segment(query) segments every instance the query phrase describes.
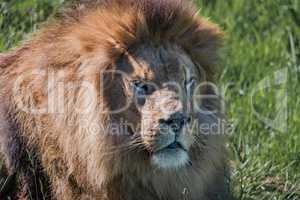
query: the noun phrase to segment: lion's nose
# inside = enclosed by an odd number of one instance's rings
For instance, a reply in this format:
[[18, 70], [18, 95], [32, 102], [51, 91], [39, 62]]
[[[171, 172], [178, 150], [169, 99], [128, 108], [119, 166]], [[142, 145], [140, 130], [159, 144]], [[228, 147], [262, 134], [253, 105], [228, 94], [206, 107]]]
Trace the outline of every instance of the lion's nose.
[[190, 118], [185, 114], [180, 112], [176, 112], [178, 113], [173, 114], [167, 119], [161, 119], [159, 120], [160, 124], [166, 125], [166, 126], [170, 128], [176, 133], [180, 133], [181, 129], [190, 121]]

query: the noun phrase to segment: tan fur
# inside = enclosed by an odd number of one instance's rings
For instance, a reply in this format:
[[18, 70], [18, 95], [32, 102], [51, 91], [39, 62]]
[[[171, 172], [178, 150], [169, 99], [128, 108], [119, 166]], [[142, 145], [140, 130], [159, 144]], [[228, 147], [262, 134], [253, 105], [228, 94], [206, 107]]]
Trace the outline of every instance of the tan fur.
[[[206, 136], [199, 134], [189, 153], [192, 164], [183, 168], [171, 170], [162, 170], [152, 167], [149, 160], [149, 152], [143, 147], [134, 145], [130, 138], [120, 133], [113, 135], [108, 132], [92, 132], [86, 129], [96, 124], [106, 127], [113, 122], [120, 123], [125, 119], [136, 127], [140, 125], [142, 117], [140, 111], [131, 104], [126, 111], [116, 114], [107, 114], [98, 112], [116, 109], [119, 105], [123, 105], [131, 94], [125, 88], [123, 81], [116, 76], [104, 76], [106, 90], [101, 92], [100, 75], [108, 70], [122, 70], [133, 77], [141, 77], [159, 84], [166, 81], [184, 79], [183, 72], [179, 70], [178, 57], [183, 57], [205, 72], [207, 81], [213, 81], [216, 69], [217, 51], [221, 44], [222, 33], [217, 26], [198, 16], [195, 7], [187, 0], [117, 0], [103, 1], [89, 1], [67, 9], [55, 20], [44, 27], [31, 40], [15, 51], [0, 56], [0, 105], [1, 114], [0, 119], [4, 124], [0, 134], [2, 149], [7, 158], [7, 165], [14, 171], [22, 171], [26, 175], [23, 161], [16, 162], [17, 157], [9, 151], [16, 150], [7, 147], [9, 138], [16, 138], [15, 146], [22, 145], [23, 151], [33, 152], [49, 180], [52, 199], [99, 199], [103, 200], [162, 199], [183, 199], [200, 200], [213, 199], [210, 193], [224, 193], [226, 187], [224, 177], [226, 165], [223, 136]], [[57, 97], [56, 91], [59, 83], [78, 83], [86, 80], [98, 89], [96, 106], [84, 114], [78, 114], [73, 110], [85, 107], [86, 89], [82, 86], [64, 90], [63, 95], [59, 97], [65, 110], [61, 110], [58, 104], [51, 113], [29, 113], [20, 109], [18, 104], [22, 101], [26, 105], [33, 104], [38, 109], [48, 104], [49, 96]], [[21, 76], [25, 77], [18, 91], [13, 91], [16, 82]], [[172, 64], [173, 68], [156, 68], [152, 66]], [[52, 74], [56, 78], [54, 84], [47, 85]], [[38, 69], [40, 74], [36, 75]]]

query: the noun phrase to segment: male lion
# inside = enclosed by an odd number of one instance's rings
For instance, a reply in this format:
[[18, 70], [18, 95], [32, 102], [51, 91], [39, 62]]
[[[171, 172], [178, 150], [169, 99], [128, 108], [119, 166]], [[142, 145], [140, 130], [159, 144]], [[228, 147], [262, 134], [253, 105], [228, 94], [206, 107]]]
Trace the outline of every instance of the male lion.
[[198, 16], [195, 6], [189, 0], [99, 0], [97, 1], [80, 1], [64, 9], [55, 19], [44, 26], [34, 37], [19, 48], [9, 53], [0, 55], [0, 135], [1, 153], [5, 159], [7, 181], [1, 188], [0, 195], [2, 199], [71, 199], [130, 200], [175, 200], [179, 199], [200, 200], [229, 199], [226, 171], [226, 158], [223, 135], [214, 128], [222, 122], [220, 103], [216, 90], [213, 86], [218, 49], [222, 41], [222, 33], [217, 26]]

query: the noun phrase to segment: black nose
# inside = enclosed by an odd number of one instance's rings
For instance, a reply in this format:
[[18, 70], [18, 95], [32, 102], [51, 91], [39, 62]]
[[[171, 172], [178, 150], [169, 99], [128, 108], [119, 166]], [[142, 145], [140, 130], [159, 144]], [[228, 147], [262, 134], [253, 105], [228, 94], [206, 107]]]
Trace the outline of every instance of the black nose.
[[165, 120], [166, 119], [161, 119], [159, 122], [162, 124], [164, 124], [171, 128], [175, 133], [178, 133], [184, 126], [186, 124], [190, 121], [190, 118], [185, 115], [184, 113], [178, 112], [179, 113], [172, 114], [169, 119]]

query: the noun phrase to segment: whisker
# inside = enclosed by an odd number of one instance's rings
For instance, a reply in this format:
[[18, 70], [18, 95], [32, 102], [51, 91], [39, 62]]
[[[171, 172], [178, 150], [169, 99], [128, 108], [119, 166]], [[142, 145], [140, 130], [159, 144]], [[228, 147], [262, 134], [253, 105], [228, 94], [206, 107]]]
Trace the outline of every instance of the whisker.
[[124, 154], [138, 150], [141, 151], [146, 150], [146, 148], [144, 144], [140, 138], [135, 138], [134, 140], [124, 144], [109, 148], [103, 150], [107, 151], [103, 154], [101, 155], [107, 156], [115, 154], [115, 153]]

